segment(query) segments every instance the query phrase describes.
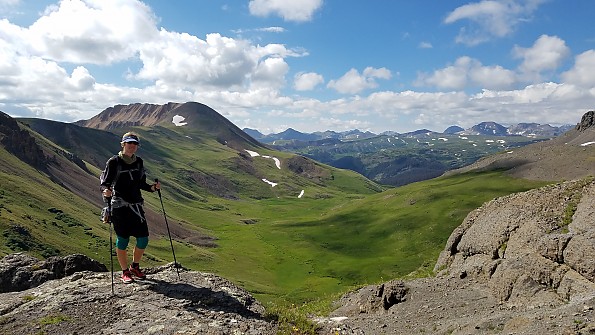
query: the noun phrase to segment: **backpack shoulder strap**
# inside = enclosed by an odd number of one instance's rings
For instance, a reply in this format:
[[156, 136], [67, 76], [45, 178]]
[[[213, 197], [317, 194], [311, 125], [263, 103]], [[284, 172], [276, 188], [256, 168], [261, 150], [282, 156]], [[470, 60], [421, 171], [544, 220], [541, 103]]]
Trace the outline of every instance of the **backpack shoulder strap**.
[[115, 193], [115, 186], [118, 180], [121, 173], [121, 161], [120, 163], [121, 158], [117, 155], [115, 155], [111, 158], [116, 162], [116, 175], [112, 183], [112, 189]]

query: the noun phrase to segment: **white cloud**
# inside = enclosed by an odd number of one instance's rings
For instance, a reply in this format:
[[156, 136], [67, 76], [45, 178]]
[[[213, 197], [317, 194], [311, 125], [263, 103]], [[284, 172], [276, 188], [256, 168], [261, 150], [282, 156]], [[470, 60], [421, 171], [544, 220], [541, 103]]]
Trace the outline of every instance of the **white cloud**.
[[521, 72], [525, 76], [527, 80], [535, 82], [541, 80], [541, 73], [544, 71], [554, 70], [558, 68], [562, 62], [570, 53], [570, 49], [566, 46], [565, 41], [556, 36], [541, 35], [536, 41], [531, 48], [523, 48], [516, 45], [513, 51], [513, 55], [517, 58], [523, 59], [523, 63], [518, 67]]
[[340, 78], [336, 80], [331, 80], [327, 85], [327, 87], [334, 89], [340, 93], [345, 94], [353, 94], [358, 93], [366, 89], [375, 88], [378, 86], [375, 79], [377, 78], [382, 79], [390, 79], [391, 73], [387, 68], [377, 68], [367, 67], [361, 75], [355, 68], [350, 70]]
[[388, 69], [384, 68], [376, 68], [368, 67], [364, 69], [363, 74], [364, 77], [369, 78], [390, 79], [391, 77], [391, 73]]
[[318, 85], [324, 83], [324, 79], [323, 76], [317, 73], [311, 72], [307, 73], [301, 72], [294, 75], [294, 89], [301, 91], [305, 91], [312, 90]]
[[161, 30], [159, 39], [144, 45], [139, 54], [143, 66], [135, 77], [144, 80], [156, 80], [185, 87], [199, 87], [203, 85], [214, 87], [233, 87], [237, 89], [244, 85], [246, 77], [257, 67], [259, 58], [254, 47], [245, 41], [224, 37], [218, 34], [208, 34], [205, 41], [194, 36]]
[[11, 10], [16, 7], [18, 6], [21, 1], [22, 0], [0, 0], [0, 14], [10, 14]]
[[503, 0], [499, 1], [491, 0], [484, 0], [479, 2], [467, 4], [457, 8], [446, 16], [444, 23], [451, 24], [461, 20], [469, 20], [474, 24], [469, 27], [462, 27], [456, 40], [459, 43], [471, 45], [476, 45], [485, 42], [493, 37], [503, 37], [511, 34], [520, 23], [529, 20], [532, 13], [543, 3], [548, 0]]
[[259, 63], [253, 74], [251, 76], [252, 82], [251, 86], [255, 88], [259, 87], [266, 88], [279, 88], [285, 84], [285, 76], [289, 68], [288, 64], [281, 57], [271, 57], [265, 59]]
[[568, 83], [575, 84], [582, 87], [591, 88], [595, 87], [595, 76], [593, 75], [595, 72], [595, 50], [589, 50], [577, 56], [573, 68], [566, 72], [562, 73], [561, 77], [564, 81]]
[[249, 9], [251, 14], [253, 15], [266, 17], [272, 14], [278, 15], [287, 21], [294, 21], [299, 22], [310, 21], [313, 15], [322, 5], [322, 0], [303, 0], [297, 1], [275, 0], [251, 0], [249, 3]]
[[453, 89], [460, 90], [472, 86], [490, 89], [502, 89], [509, 88], [515, 83], [516, 77], [513, 71], [507, 70], [500, 66], [484, 66], [478, 60], [465, 56], [457, 59], [455, 63], [442, 69], [434, 71], [434, 73], [430, 74], [421, 73], [418, 77], [416, 84], [420, 86], [434, 86], [443, 89]]
[[28, 52], [33, 55], [60, 62], [108, 64], [134, 57], [139, 46], [156, 38], [158, 32], [155, 26], [157, 21], [149, 8], [141, 2], [125, 0], [109, 1], [89, 1], [73, 0], [71, 1], [62, 1], [56, 6], [48, 7], [45, 14], [36, 21], [27, 29], [23, 29], [21, 34], [12, 38], [23, 39], [28, 48]]
[[270, 27], [260, 28], [256, 30], [259, 31], [276, 33], [282, 33], [286, 31], [285, 28], [276, 26], [274, 27]]
[[433, 45], [431, 43], [427, 42], [420, 42], [418, 46], [419, 48], [424, 49], [429, 49], [433, 48]]
[[516, 82], [516, 75], [513, 71], [506, 69], [501, 66], [484, 66], [477, 62], [475, 66], [472, 67], [469, 73], [469, 77], [472, 83], [477, 86], [489, 89], [507, 89], [512, 87]]

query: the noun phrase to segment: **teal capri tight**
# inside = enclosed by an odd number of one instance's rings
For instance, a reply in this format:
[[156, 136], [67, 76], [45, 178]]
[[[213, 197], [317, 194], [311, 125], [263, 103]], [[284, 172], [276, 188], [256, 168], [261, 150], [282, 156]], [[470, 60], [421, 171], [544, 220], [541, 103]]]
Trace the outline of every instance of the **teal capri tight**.
[[[116, 235], [116, 247], [121, 250], [126, 250], [129, 243], [129, 238], [124, 238], [120, 236]], [[148, 237], [136, 237], [136, 247], [139, 249], [144, 249], [147, 247], [148, 243]]]

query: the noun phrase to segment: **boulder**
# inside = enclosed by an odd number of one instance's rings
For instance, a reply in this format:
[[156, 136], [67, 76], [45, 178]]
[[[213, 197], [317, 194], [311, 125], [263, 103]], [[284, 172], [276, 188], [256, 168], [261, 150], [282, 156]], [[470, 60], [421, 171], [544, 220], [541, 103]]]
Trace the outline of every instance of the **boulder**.
[[18, 291], [22, 291], [39, 285], [49, 280], [58, 279], [82, 271], [106, 272], [107, 268], [102, 264], [84, 255], [78, 254], [69, 255], [64, 257], [55, 256], [44, 260], [40, 260], [25, 253], [14, 253], [6, 256], [0, 260], [0, 293]]
[[579, 131], [583, 131], [591, 127], [595, 127], [595, 111], [589, 111], [583, 115], [580, 122], [575, 128]]

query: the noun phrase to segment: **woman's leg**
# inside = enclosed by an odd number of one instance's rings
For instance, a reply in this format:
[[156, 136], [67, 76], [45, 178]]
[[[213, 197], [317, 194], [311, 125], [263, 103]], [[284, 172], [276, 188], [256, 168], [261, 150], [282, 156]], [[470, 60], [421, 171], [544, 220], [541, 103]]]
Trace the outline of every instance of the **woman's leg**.
[[136, 263], [140, 263], [140, 262], [145, 251], [145, 249], [141, 249], [136, 246], [135, 247], [133, 253], [133, 262]]
[[123, 249], [116, 248], [116, 252], [118, 261], [122, 269], [123, 270], [129, 269], [128, 268], [128, 264], [127, 251], [126, 249], [122, 250]]

